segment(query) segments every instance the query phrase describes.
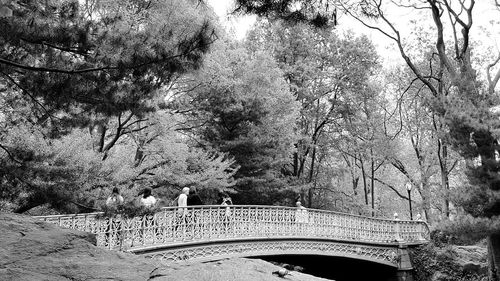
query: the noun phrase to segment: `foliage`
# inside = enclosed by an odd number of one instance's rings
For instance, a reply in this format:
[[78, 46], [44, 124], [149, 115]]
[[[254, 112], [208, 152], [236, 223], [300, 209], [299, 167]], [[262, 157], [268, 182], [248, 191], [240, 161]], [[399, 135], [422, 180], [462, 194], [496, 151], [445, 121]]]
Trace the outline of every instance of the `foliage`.
[[463, 214], [451, 221], [445, 221], [438, 225], [431, 233], [433, 240], [438, 245], [442, 243], [451, 243], [459, 245], [472, 245], [484, 239], [483, 237], [500, 232], [500, 218], [497, 216], [491, 218], [479, 217], [474, 217], [469, 214]]
[[[476, 190], [485, 192], [480, 198], [491, 197], [481, 210], [471, 210], [475, 216], [491, 217], [498, 214], [500, 203], [498, 199], [499, 182], [498, 163], [495, 154], [498, 149], [498, 111], [494, 110], [499, 101], [495, 89], [498, 82], [498, 59], [485, 66], [487, 79], [481, 80], [476, 65], [472, 63], [472, 31], [474, 1], [427, 1], [421, 3], [421, 7], [410, 5], [399, 5], [414, 10], [420, 9], [428, 13], [427, 19], [432, 22], [434, 38], [420, 41], [424, 43], [434, 42], [432, 48], [432, 58], [421, 65], [422, 54], [428, 51], [430, 46], [424, 46], [424, 51], [416, 52], [407, 42], [391, 19], [391, 14], [386, 11], [387, 5], [368, 1], [311, 1], [249, 1], [239, 0], [240, 11], [243, 11], [284, 18], [294, 9], [298, 12], [297, 20], [314, 24], [312, 17], [303, 15], [305, 11], [314, 11], [313, 14], [326, 15], [329, 10], [322, 6], [331, 4], [330, 11], [338, 9], [372, 29], [380, 32], [396, 43], [401, 56], [411, 70], [414, 77], [429, 93], [433, 98], [426, 100], [426, 105], [439, 120], [444, 129], [440, 137], [446, 145], [450, 144], [469, 162], [475, 158], [479, 158], [481, 167], [474, 167], [468, 163], [467, 168], [471, 185], [478, 186]], [[445, 26], [451, 32], [450, 41], [445, 36]], [[442, 166], [444, 177], [447, 173], [446, 166]], [[480, 199], [476, 196], [471, 196], [471, 202]], [[463, 201], [465, 207], [474, 205]], [[446, 180], [442, 183], [446, 189]], [[414, 86], [412, 81], [408, 87]]]
[[112, 207], [112, 208], [105, 206], [102, 207], [102, 212], [104, 212], [96, 217], [114, 217], [118, 216], [127, 218], [131, 218], [154, 214], [160, 211], [161, 208], [160, 205], [156, 205], [153, 207], [145, 207], [139, 204], [138, 204], [137, 200], [133, 200], [135, 201], [130, 201], [116, 207]]
[[337, 23], [337, 10], [335, 5], [330, 5], [329, 1], [303, 1], [299, 4], [294, 0], [256, 0], [237, 0], [237, 12], [248, 13], [253, 13], [260, 16], [275, 19], [281, 19], [290, 22], [309, 22], [318, 27], [323, 27], [331, 23], [334, 25]]
[[[92, 152], [72, 165], [67, 164], [72, 161], [71, 157], [82, 156], [73, 148], [80, 147], [83, 141], [77, 142], [63, 140], [52, 143], [43, 137], [41, 133], [34, 128], [30, 128], [26, 126], [19, 126], [10, 130], [9, 135], [3, 135], [2, 140], [8, 148], [13, 147], [16, 152], [14, 162], [6, 150], [0, 157], [2, 164], [2, 198], [6, 198], [15, 203], [18, 207], [22, 206], [19, 211], [24, 211], [51, 200], [54, 207], [65, 210], [65, 205], [73, 201], [69, 198], [76, 198], [81, 184], [92, 184], [94, 177], [93, 166], [100, 161]], [[93, 208], [88, 206], [87, 211]], [[75, 210], [70, 208], [65, 211]], [[25, 156], [19, 157], [20, 154]]]
[[235, 198], [234, 202], [257, 203], [261, 199], [268, 202], [258, 190], [279, 189], [286, 185], [280, 178], [280, 170], [289, 160], [295, 138], [294, 126], [297, 113], [297, 105], [289, 91], [282, 74], [271, 57], [262, 51], [252, 53], [236, 43], [222, 41], [206, 58], [204, 66], [191, 81], [187, 81], [182, 89], [194, 89], [185, 92], [177, 98], [181, 111], [188, 112], [186, 119], [192, 120], [187, 131], [200, 141], [201, 145], [211, 147], [232, 156], [240, 168], [234, 176], [238, 181], [234, 189], [240, 192], [250, 192], [255, 195], [239, 199]]
[[8, 85], [10, 91], [19, 91], [34, 104], [33, 110], [38, 110], [45, 120], [50, 116], [58, 116], [48, 120], [56, 129], [65, 130], [70, 125], [85, 125], [92, 121], [92, 113], [99, 113], [107, 116], [133, 109], [138, 114], [152, 109], [145, 103], [158, 88], [177, 74], [183, 73], [198, 66], [212, 39], [213, 30], [206, 12], [196, 8], [194, 1], [151, 1], [147, 2], [123, 0], [119, 1], [89, 1], [82, 3], [75, 1], [41, 1], [29, 0], [20, 5], [13, 3], [13, 16], [0, 18], [0, 43], [0, 67], [3, 85]]
[[297, 149], [293, 157], [293, 162], [286, 166], [286, 173], [295, 177], [294, 184], [301, 189], [303, 198], [307, 200], [307, 207], [325, 207], [329, 205], [325, 197], [332, 196], [339, 198], [339, 194], [331, 184], [335, 176], [340, 178], [337, 162], [333, 159], [362, 155], [363, 159], [369, 155], [370, 149], [366, 138], [373, 138], [373, 148], [387, 142], [381, 140], [376, 145], [371, 128], [384, 128], [379, 123], [376, 106], [379, 91], [371, 78], [378, 66], [376, 51], [368, 38], [347, 33], [342, 35], [330, 28], [320, 29], [303, 24], [280, 21], [261, 20], [249, 34], [246, 43], [251, 50], [266, 50], [271, 53], [283, 71], [291, 91], [300, 105], [300, 117], [297, 121], [297, 130], [299, 138], [296, 144]]
[[437, 246], [432, 243], [426, 245], [417, 247], [410, 250], [410, 257], [414, 270], [414, 280], [421, 281], [436, 280], [431, 277], [439, 276], [439, 280], [448, 281], [482, 281], [489, 280], [485, 273], [477, 272], [469, 272], [454, 261], [457, 257], [453, 250], [449, 245]]
[[0, 18], [0, 173], [0, 199], [10, 203], [1, 207], [23, 212], [44, 204], [63, 212], [91, 211], [100, 208], [112, 187], [119, 187], [126, 198], [134, 198], [139, 190], [146, 186], [159, 189], [157, 196], [172, 197], [182, 186], [195, 184], [201, 189], [227, 188], [231, 186], [235, 168], [232, 159], [220, 151], [192, 147], [176, 130], [177, 117], [159, 109], [157, 105], [164, 97], [164, 87], [176, 77], [196, 70], [215, 37], [213, 14], [207, 7], [197, 1], [88, 1], [25, 1], [21, 4], [13, 1], [9, 5], [12, 15]]
[[103, 161], [98, 153], [92, 149], [92, 143], [88, 132], [81, 130], [75, 130], [70, 134], [56, 140], [47, 139], [35, 128], [19, 127], [11, 129], [8, 134], [3, 135], [2, 141], [8, 147], [16, 147], [16, 159], [21, 159], [18, 155], [25, 155], [21, 162], [13, 161], [6, 151], [1, 151], [2, 173], [1, 198], [13, 202], [18, 212], [23, 212], [48, 202], [54, 208], [63, 212], [92, 211], [100, 208], [113, 187], [118, 187], [128, 202], [143, 188], [148, 186], [156, 189], [155, 196], [164, 201], [170, 201], [182, 186], [195, 185], [201, 190], [211, 190], [233, 186], [232, 178], [234, 174], [233, 161], [221, 153], [207, 151], [197, 148], [190, 148], [175, 131], [157, 124], [148, 128], [162, 127], [162, 134], [156, 129], [157, 134], [155, 140], [144, 146], [143, 161], [137, 166], [134, 158], [137, 148], [129, 137], [114, 148], [107, 159]]

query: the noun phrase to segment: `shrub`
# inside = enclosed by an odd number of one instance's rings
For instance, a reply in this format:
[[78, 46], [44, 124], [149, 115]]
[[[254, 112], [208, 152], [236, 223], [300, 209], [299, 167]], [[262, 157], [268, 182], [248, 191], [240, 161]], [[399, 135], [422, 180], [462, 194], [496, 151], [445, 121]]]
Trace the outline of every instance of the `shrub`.
[[440, 281], [484, 281], [489, 278], [485, 275], [480, 273], [470, 272], [461, 267], [459, 263], [455, 262], [456, 254], [453, 250], [451, 245], [442, 243], [439, 247], [432, 243], [417, 247], [410, 250], [410, 256], [414, 270], [414, 281], [429, 281], [433, 280]]

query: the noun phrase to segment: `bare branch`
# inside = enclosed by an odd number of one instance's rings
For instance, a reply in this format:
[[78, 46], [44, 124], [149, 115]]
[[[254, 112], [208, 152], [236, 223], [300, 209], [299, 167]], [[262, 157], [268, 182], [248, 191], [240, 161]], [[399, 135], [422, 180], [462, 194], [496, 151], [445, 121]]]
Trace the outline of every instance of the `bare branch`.
[[398, 191], [397, 188], [377, 178], [374, 178], [374, 180], [389, 188], [395, 192], [399, 197], [403, 199], [408, 200], [408, 197], [405, 196]]
[[[413, 63], [409, 56], [407, 55], [405, 50], [404, 50], [399, 31], [395, 28], [393, 24], [384, 16], [382, 10], [380, 9], [380, 5], [377, 6], [380, 17], [388, 26], [394, 32], [395, 36], [391, 35], [387, 32], [376, 26], [370, 25], [363, 20], [352, 12], [348, 8], [341, 4], [346, 13], [350, 15], [362, 24], [371, 29], [377, 30], [386, 36], [396, 42], [401, 55], [407, 64], [414, 73], [429, 89], [437, 97], [437, 91], [433, 84], [423, 76], [417, 67]], [[433, 1], [429, 0], [427, 1]], [[451, 62], [450, 65], [451, 68]]]
[[490, 94], [494, 94], [494, 90], [500, 78], [500, 68], [497, 72], [494, 78], [492, 80], [491, 77], [491, 68], [493, 68], [500, 60], [500, 54], [499, 52], [497, 59], [492, 63], [488, 65], [486, 70], [488, 85], [488, 90]]
[[102, 160], [104, 160], [108, 157], [108, 153], [111, 148], [116, 144], [119, 139], [124, 133], [124, 128], [123, 126], [131, 119], [134, 114], [132, 111], [129, 116], [122, 122], [121, 120], [122, 112], [120, 112], [118, 116], [118, 125], [116, 129], [116, 132], [112, 139], [106, 144], [102, 150], [104, 153]]
[[[70, 74], [80, 74], [92, 72], [96, 72], [108, 70], [112, 70], [121, 68], [128, 69], [132, 69], [142, 67], [148, 65], [162, 62], [181, 57], [192, 52], [198, 47], [193, 46], [189, 49], [184, 51], [183, 53], [159, 59], [151, 60], [141, 63], [133, 65], [117, 66], [107, 66], [92, 68], [74, 69], [70, 70], [55, 68], [39, 67], [24, 65], [2, 58], [0, 58], [0, 64], [5, 64], [17, 68], [40, 72], [48, 72]], [[208, 43], [211, 44], [212, 42]]]
[[[469, 41], [469, 32], [473, 22], [472, 17], [472, 11], [475, 4], [475, 0], [471, 0], [469, 8], [465, 7], [464, 3], [461, 1], [459, 1], [462, 9], [466, 11], [467, 15], [468, 22], [466, 23], [460, 19], [460, 15], [458, 14], [452, 9], [447, 0], [444, 0], [445, 5], [449, 13], [453, 14], [454, 18], [462, 27], [462, 38], [463, 40], [462, 47], [458, 53], [457, 51], [457, 58], [462, 58], [465, 56], [468, 49]], [[455, 45], [459, 44], [456, 38], [456, 32], [453, 24], [455, 40]], [[451, 15], [450, 18], [451, 20]]]
[[452, 76], [453, 77], [457, 76], [456, 70], [455, 70], [446, 53], [443, 32], [444, 28], [440, 17], [441, 17], [440, 7], [438, 7], [438, 1], [434, 0], [427, 0], [431, 7], [433, 19], [435, 24], [437, 28], [437, 33], [436, 48], [438, 51], [439, 56], [441, 61], [445, 66]]
[[24, 93], [32, 100], [44, 110], [48, 115], [48, 116], [53, 117], [49, 112], [34, 96], [18, 83], [9, 75], [3, 72], [1, 72], [3, 76], [4, 76], [13, 84], [17, 87]]
[[123, 134], [127, 134], [137, 132], [139, 132], [146, 129], [150, 127], [150, 126], [147, 125], [139, 128], [133, 129], [125, 129], [123, 130]]
[[19, 164], [23, 164], [23, 163], [15, 158], [6, 147], [1, 144], [0, 143], [0, 148], [5, 151], [11, 160]]
[[447, 174], [451, 173], [459, 162], [459, 160], [455, 160], [451, 167], [450, 168], [447, 172]]
[[25, 38], [22, 38], [20, 39], [28, 43], [34, 44], [38, 44], [46, 46], [51, 48], [56, 49], [60, 51], [67, 52], [79, 55], [86, 56], [90, 53], [87, 52], [89, 51], [83, 50], [80, 48], [76, 47], [70, 48], [72, 47], [64, 47], [55, 45], [42, 40], [38, 42], [36, 41]]
[[430, 9], [429, 7], [425, 6], [417, 6], [417, 4], [411, 4], [406, 5], [399, 2], [398, 2], [391, 0], [391, 3], [396, 6], [404, 8], [409, 8], [419, 10], [423, 10]]

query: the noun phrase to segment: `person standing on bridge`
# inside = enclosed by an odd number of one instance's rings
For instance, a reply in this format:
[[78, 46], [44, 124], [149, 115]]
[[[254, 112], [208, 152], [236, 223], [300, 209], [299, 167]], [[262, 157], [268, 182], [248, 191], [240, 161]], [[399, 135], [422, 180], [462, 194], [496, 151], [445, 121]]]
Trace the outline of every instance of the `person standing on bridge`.
[[298, 232], [301, 234], [305, 234], [308, 230], [308, 229], [307, 225], [309, 221], [308, 212], [306, 208], [302, 206], [301, 202], [297, 200], [296, 205], [297, 209], [295, 215], [295, 221], [298, 225]]
[[106, 206], [109, 208], [115, 209], [119, 207], [119, 206], [123, 204], [124, 200], [122, 196], [120, 194], [118, 187], [114, 187], [112, 191], [112, 194], [107, 198], [106, 202]]
[[302, 206], [301, 202], [297, 200], [296, 204], [297, 210], [296, 209], [295, 221], [299, 223], [307, 223], [308, 221], [308, 214], [306, 208]]
[[142, 195], [142, 196], [140, 200], [141, 205], [147, 208], [152, 208], [157, 202], [156, 198], [152, 195], [152, 189], [149, 187], [147, 187], [143, 190]]
[[156, 198], [152, 194], [152, 190], [150, 187], [146, 187], [139, 195], [143, 194], [140, 200], [140, 205], [146, 209], [150, 213], [143, 216], [141, 235], [145, 235], [142, 233], [151, 233], [158, 237], [160, 229], [153, 213], [152, 215], [149, 211], [154, 208], [157, 202]]
[[184, 187], [182, 190], [180, 195], [179, 195], [177, 204], [178, 206], [178, 217], [182, 219], [180, 220], [177, 221], [181, 223], [185, 222], [187, 213], [188, 213], [187, 207], [188, 197], [190, 190], [190, 188], [188, 187]]
[[182, 190], [180, 195], [179, 195], [177, 204], [179, 208], [179, 211], [184, 214], [187, 212], [187, 208], [188, 196], [190, 192], [190, 188], [188, 187], [184, 187]]
[[[122, 240], [121, 233], [122, 235], [122, 223], [120, 214], [118, 213], [116, 216], [110, 217], [107, 222], [107, 226], [105, 234], [106, 234], [106, 242], [108, 243], [108, 247], [111, 248], [115, 246], [119, 243], [121, 244]], [[111, 213], [117, 212], [119, 207], [123, 204], [124, 200], [119, 191], [118, 187], [114, 187], [111, 195], [107, 198], [106, 202], [106, 206]]]
[[233, 205], [232, 199], [231, 198], [227, 193], [223, 192], [221, 193], [222, 201], [221, 206], [225, 206], [225, 209], [223, 217], [224, 227], [224, 228], [226, 232], [230, 230], [232, 224], [231, 223], [231, 210], [230, 206]]
[[187, 205], [190, 206], [194, 206], [203, 205], [203, 203], [200, 197], [197, 193], [195, 188], [190, 188], [188, 197], [187, 198]]
[[[195, 187], [190, 187], [189, 194], [187, 197], [187, 206], [199, 206], [203, 205], [203, 202], [200, 197], [197, 193]], [[198, 225], [198, 219], [199, 215], [198, 214], [200, 211], [193, 208], [187, 215], [186, 221], [191, 221], [193, 224]]]
[[[174, 231], [174, 235], [181, 235], [181, 237], [186, 234], [185, 233], [186, 221], [188, 212], [187, 207], [187, 201], [190, 190], [190, 188], [188, 187], [184, 187], [181, 192], [182, 193], [178, 196], [177, 203], [178, 209], [175, 217], [175, 221], [173, 226]], [[182, 229], [181, 233], [179, 230]]]
[[226, 207], [225, 216], [228, 217], [230, 216], [230, 205], [233, 205], [231, 197], [227, 194], [228, 193], [223, 192], [219, 195], [222, 199], [221, 206], [225, 206]]

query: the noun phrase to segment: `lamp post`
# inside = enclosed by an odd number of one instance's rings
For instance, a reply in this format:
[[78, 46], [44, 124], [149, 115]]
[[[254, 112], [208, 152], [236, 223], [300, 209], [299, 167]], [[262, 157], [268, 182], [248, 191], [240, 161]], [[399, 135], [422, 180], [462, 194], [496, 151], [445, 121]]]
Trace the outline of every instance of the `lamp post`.
[[409, 203], [410, 219], [413, 220], [412, 211], [411, 198], [411, 194], [412, 184], [409, 182], [406, 183], [406, 188], [408, 193]]

